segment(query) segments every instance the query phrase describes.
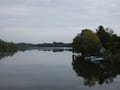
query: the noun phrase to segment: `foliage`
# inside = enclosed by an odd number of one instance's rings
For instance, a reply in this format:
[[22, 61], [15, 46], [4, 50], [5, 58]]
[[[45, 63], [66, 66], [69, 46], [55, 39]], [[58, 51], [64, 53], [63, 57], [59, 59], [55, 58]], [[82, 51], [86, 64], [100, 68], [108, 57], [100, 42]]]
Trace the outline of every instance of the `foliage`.
[[107, 32], [106, 31], [103, 26], [99, 26], [97, 30], [97, 35], [99, 38], [103, 47], [106, 48], [107, 48], [107, 47], [106, 43], [110, 41], [111, 37], [111, 35]]
[[113, 30], [109, 28], [106, 28], [106, 30], [103, 26], [99, 26], [96, 33], [97, 33], [98, 36], [100, 40], [103, 47], [104, 48], [108, 51], [109, 51], [113, 54], [119, 51], [120, 49], [120, 38], [119, 40], [120, 36], [119, 38], [116, 34], [113, 34]]
[[112, 29], [108, 28], [104, 28], [103, 26], [99, 26], [97, 30], [96, 29], [96, 33], [94, 33], [90, 30], [86, 29], [81, 31], [83, 32], [82, 33], [77, 35], [73, 40], [73, 52], [80, 53], [87, 55], [98, 55], [101, 51], [102, 56], [103, 54], [106, 55], [114, 54], [120, 52], [120, 37], [113, 33], [114, 31]]
[[77, 35], [73, 40], [73, 52], [79, 53], [80, 52], [85, 55], [96, 55], [100, 54], [101, 47], [101, 43], [100, 43], [99, 39], [95, 33], [88, 29], [84, 29], [86, 30], [82, 30], [82, 33]]
[[1, 52], [6, 51], [16, 51], [17, 49], [17, 48], [16, 44], [15, 44], [11, 42], [6, 42], [2, 40], [0, 40], [0, 51], [3, 51]]
[[52, 42], [54, 43], [47, 43], [35, 44], [23, 43], [19, 43], [16, 45], [20, 48], [26, 47], [24, 48], [31, 47], [72, 47], [72, 44], [70, 43], [56, 42]]

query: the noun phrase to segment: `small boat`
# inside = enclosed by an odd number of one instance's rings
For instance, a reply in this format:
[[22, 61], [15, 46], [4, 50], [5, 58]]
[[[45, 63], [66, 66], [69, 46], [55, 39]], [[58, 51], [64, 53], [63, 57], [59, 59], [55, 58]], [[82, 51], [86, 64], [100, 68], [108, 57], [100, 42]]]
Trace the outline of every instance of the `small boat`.
[[91, 57], [91, 62], [101, 62], [108, 61], [106, 59], [97, 57]]
[[87, 61], [97, 63], [108, 61], [106, 59], [97, 57], [95, 56], [91, 56], [89, 57], [85, 57], [85, 61]]

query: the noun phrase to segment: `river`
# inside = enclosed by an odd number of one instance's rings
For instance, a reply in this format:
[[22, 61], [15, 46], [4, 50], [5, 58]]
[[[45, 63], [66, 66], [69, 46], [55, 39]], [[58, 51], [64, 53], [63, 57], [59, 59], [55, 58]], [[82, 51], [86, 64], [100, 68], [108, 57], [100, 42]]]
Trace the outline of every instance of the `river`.
[[[2, 53], [0, 57], [0, 90], [119, 90], [120, 88], [120, 65], [115, 65], [115, 67], [110, 65], [101, 65], [89, 64], [79, 62], [79, 60], [73, 60], [73, 55], [71, 51], [63, 50], [64, 51], [59, 50], [54, 51], [50, 50], [51, 51], [33, 49], [33, 50], [20, 51], [13, 53], [7, 52]], [[108, 67], [106, 68], [105, 66], [106, 66]], [[108, 69], [109, 66], [109, 71]]]

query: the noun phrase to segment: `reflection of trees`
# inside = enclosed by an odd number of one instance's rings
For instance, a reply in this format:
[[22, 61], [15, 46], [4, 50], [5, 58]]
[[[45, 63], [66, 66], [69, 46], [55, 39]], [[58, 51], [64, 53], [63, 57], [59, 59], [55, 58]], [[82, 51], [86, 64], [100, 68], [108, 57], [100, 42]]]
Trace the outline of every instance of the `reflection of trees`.
[[61, 52], [68, 51], [72, 51], [72, 49], [54, 49], [52, 50], [55, 54], [55, 52]]
[[72, 49], [73, 48], [63, 47], [25, 47], [27, 48], [22, 47], [22, 48], [17, 49], [20, 51], [24, 51], [22, 52], [29, 50], [33, 50], [46, 51], [51, 51], [55, 53], [58, 52], [70, 51], [71, 53]]
[[64, 52], [64, 49], [53, 49], [52, 51], [55, 53], [56, 52]]
[[12, 51], [10, 52], [0, 52], [0, 60], [4, 58], [9, 56], [13, 56], [17, 51]]
[[120, 64], [113, 64], [106, 62], [107, 63], [94, 64], [96, 63], [85, 62], [83, 58], [82, 57], [73, 55], [73, 61], [72, 63], [73, 69], [77, 74], [79, 76], [84, 78], [84, 85], [89, 86], [89, 87], [93, 86], [97, 83], [100, 85], [105, 84], [103, 83], [107, 84], [111, 83], [115, 77], [120, 74]]

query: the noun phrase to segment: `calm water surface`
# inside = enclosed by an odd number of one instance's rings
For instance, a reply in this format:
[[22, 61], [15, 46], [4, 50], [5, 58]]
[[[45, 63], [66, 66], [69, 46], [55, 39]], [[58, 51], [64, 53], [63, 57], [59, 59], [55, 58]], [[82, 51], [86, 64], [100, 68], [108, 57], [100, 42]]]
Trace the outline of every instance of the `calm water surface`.
[[[113, 70], [111, 71], [109, 71], [105, 68], [103, 67], [106, 65], [100, 65], [100, 67], [98, 66], [79, 62], [78, 60], [73, 60], [72, 52], [68, 51], [60, 52], [46, 51], [32, 50], [31, 50], [23, 52], [19, 51], [18, 52], [14, 54], [15, 53], [9, 54], [11, 53], [5, 54], [7, 53], [2, 53], [2, 56], [0, 56], [0, 90], [102, 90], [100, 89], [107, 90], [119, 90], [120, 88], [120, 81], [119, 70], [117, 70], [112, 67], [109, 67]], [[101, 72], [101, 68], [103, 72]], [[117, 66], [118, 68], [120, 67], [118, 66]]]

